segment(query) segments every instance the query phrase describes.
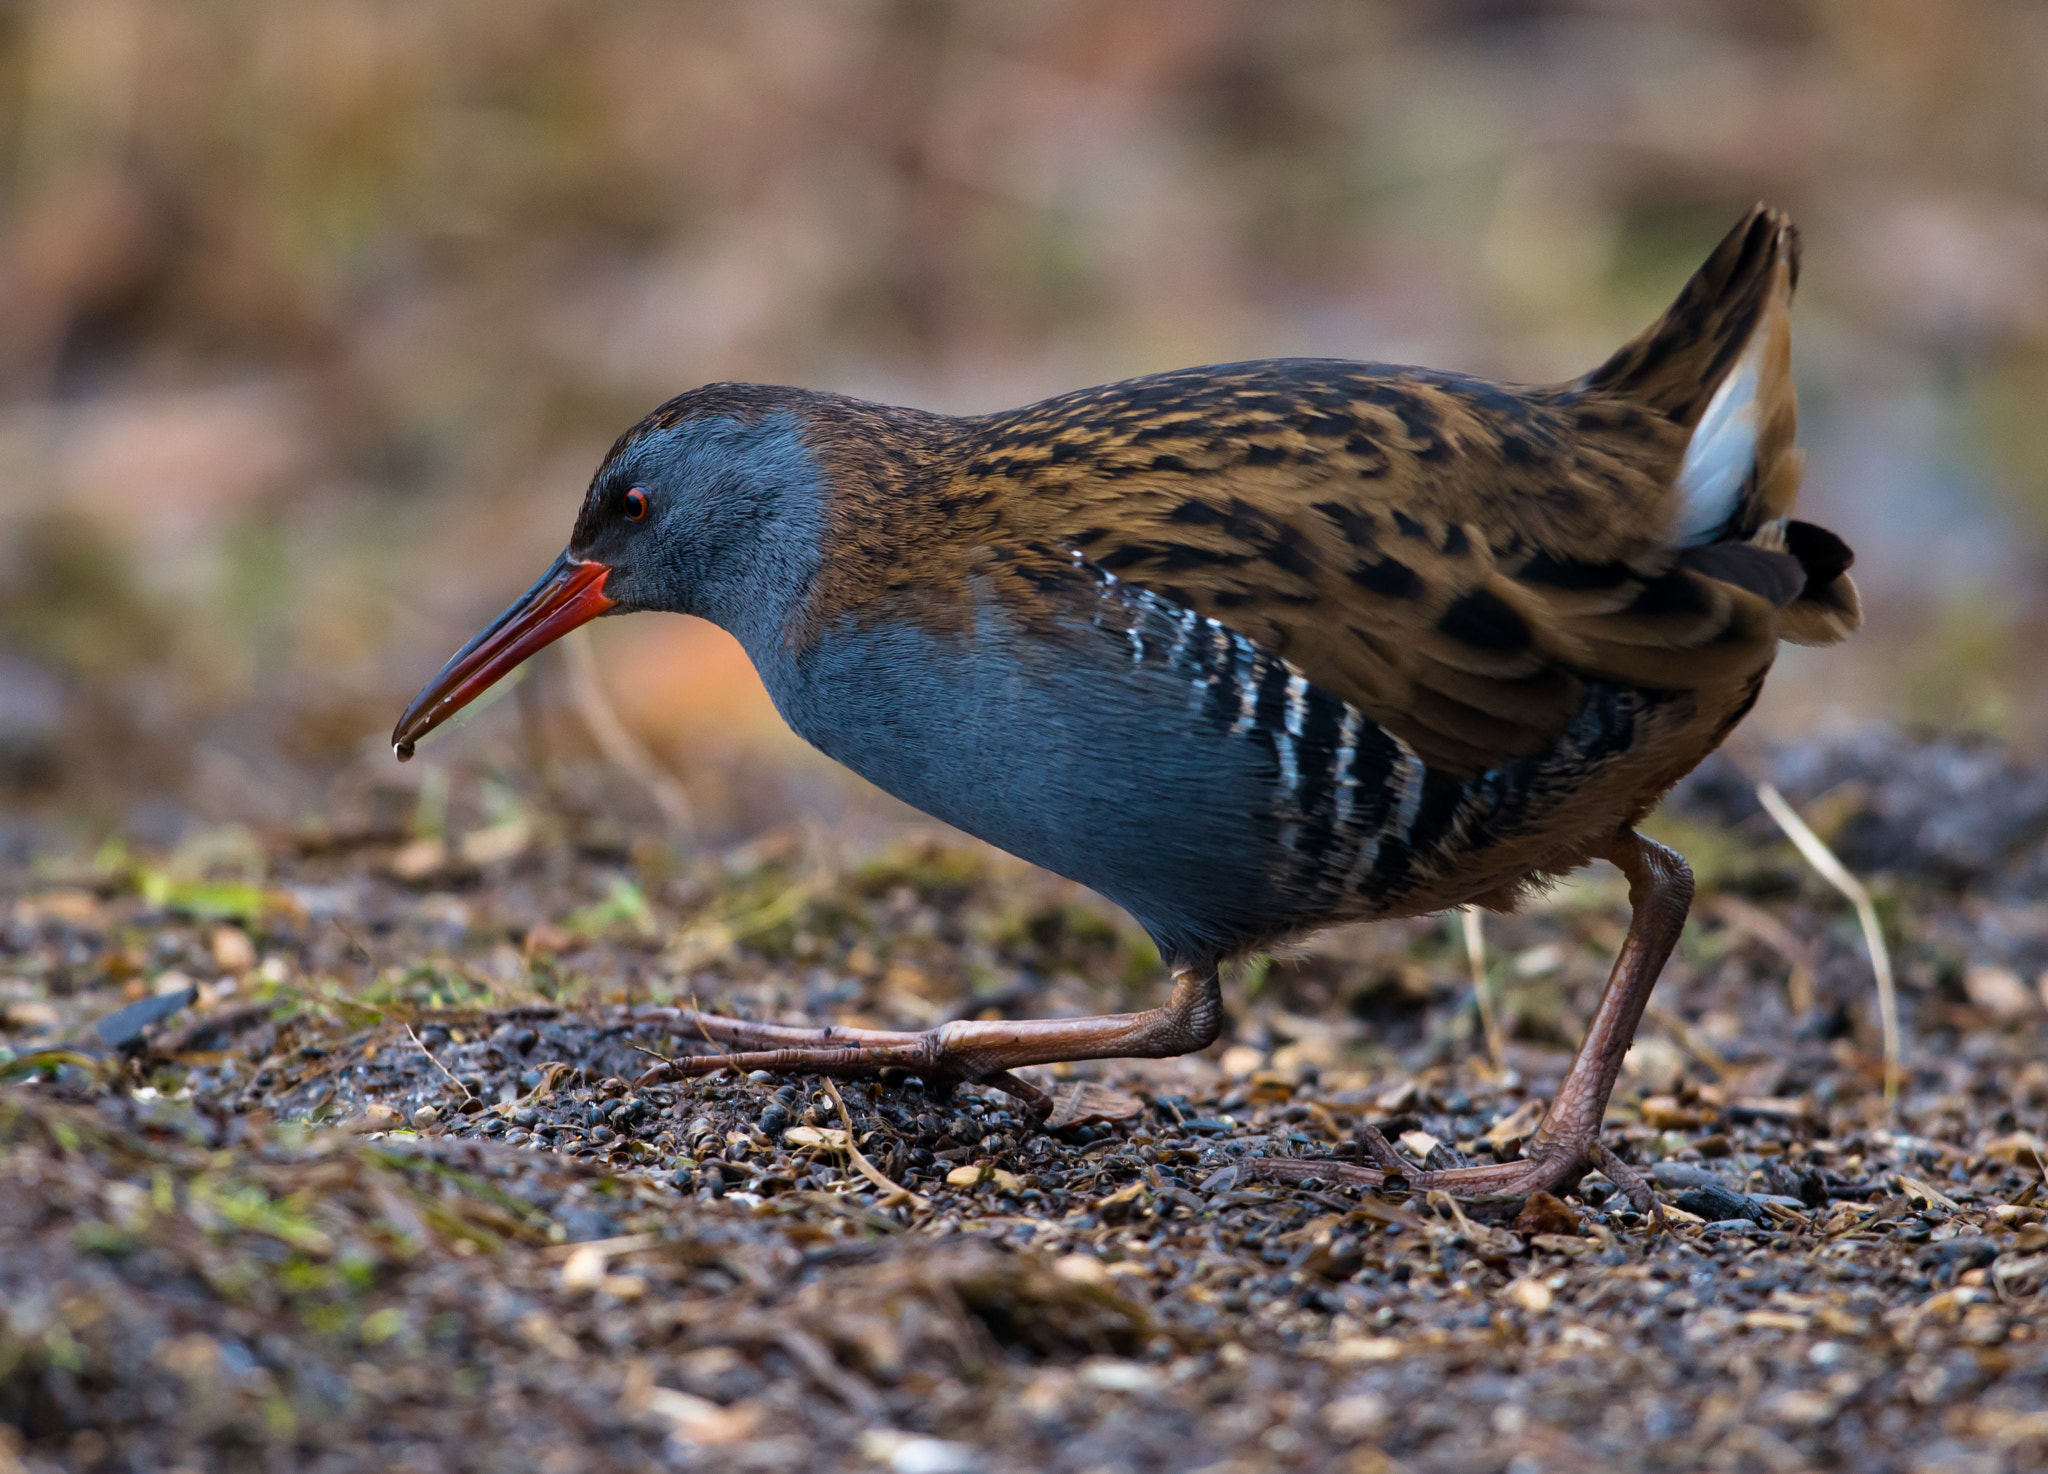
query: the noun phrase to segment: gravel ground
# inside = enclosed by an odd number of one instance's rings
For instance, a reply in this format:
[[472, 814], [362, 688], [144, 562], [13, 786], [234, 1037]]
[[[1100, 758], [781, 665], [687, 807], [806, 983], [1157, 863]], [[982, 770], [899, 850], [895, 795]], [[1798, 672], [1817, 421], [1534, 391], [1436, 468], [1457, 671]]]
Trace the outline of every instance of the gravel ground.
[[525, 816], [442, 835], [347, 826], [25, 866], [8, 876], [0, 980], [0, 1470], [880, 1469], [893, 1471], [1823, 1469], [1983, 1471], [2048, 1467], [2047, 1164], [2048, 780], [1999, 751], [1876, 732], [1776, 755], [1771, 774], [1874, 885], [1895, 950], [1909, 1053], [1896, 1102], [1886, 1103], [1868, 966], [1846, 904], [1805, 872], [1729, 767], [1710, 767], [1678, 794], [1657, 831], [1695, 860], [1702, 896], [1610, 1110], [1609, 1141], [1654, 1178], [1668, 1222], [1641, 1221], [1602, 1178], [1478, 1218], [1445, 1199], [1262, 1185], [1233, 1165], [1245, 1155], [1352, 1156], [1367, 1121], [1432, 1164], [1513, 1153], [1566, 1062], [1626, 921], [1619, 880], [1595, 874], [1485, 928], [1504, 1057], [1488, 1056], [1458, 929], [1440, 919], [1337, 932], [1242, 972], [1227, 1039], [1198, 1059], [1043, 1072], [1055, 1091], [1080, 1083], [1096, 1124], [1046, 1134], [997, 1092], [733, 1077], [640, 1085], [661, 1058], [696, 1049], [675, 1011], [692, 1000], [754, 1015], [904, 1027], [988, 1011], [1044, 1015], [1133, 1005], [1156, 985], [1146, 941], [1086, 893], [959, 841], [915, 835], [858, 862], [797, 838], [708, 859]]

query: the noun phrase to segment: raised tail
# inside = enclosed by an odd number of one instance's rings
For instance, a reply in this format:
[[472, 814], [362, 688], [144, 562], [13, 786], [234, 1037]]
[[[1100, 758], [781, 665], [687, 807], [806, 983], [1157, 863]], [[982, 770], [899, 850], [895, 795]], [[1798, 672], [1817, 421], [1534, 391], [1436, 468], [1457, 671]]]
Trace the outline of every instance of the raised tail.
[[1805, 455], [1796, 447], [1797, 399], [1790, 368], [1791, 302], [1801, 263], [1798, 231], [1783, 213], [1758, 204], [1728, 233], [1662, 316], [1584, 380], [1583, 386], [1657, 412], [1692, 432], [1677, 478], [1679, 505], [1673, 538], [1698, 570], [1751, 589], [1779, 606], [1780, 634], [1798, 643], [1827, 644], [1843, 638], [1860, 624], [1860, 603], [1846, 572], [1852, 556], [1839, 537], [1809, 524], [1785, 521], [1800, 483]]

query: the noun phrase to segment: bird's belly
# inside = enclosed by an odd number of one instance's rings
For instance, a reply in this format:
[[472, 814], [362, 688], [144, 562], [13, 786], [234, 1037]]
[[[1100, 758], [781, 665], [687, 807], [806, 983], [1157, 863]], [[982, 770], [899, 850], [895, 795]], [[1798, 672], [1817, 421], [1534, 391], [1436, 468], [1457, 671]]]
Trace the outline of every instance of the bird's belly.
[[1096, 890], [1132, 913], [1169, 952], [1227, 951], [1274, 930], [1272, 758], [1244, 734], [1202, 719], [1192, 687], [1130, 660], [1128, 646], [1089, 626], [1058, 640], [1028, 639], [992, 618], [970, 631], [939, 635], [910, 624], [836, 628], [802, 658], [763, 676], [790, 726], [830, 756], [899, 798], [992, 844]]

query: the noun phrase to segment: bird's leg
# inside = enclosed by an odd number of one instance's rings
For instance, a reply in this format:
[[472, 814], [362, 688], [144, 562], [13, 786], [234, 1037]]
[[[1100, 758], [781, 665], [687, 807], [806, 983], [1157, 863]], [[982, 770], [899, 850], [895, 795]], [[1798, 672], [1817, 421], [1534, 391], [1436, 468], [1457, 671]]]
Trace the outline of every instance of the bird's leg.
[[961, 1081], [995, 1085], [1041, 1116], [1050, 1106], [1049, 1096], [1008, 1072], [1024, 1066], [1106, 1058], [1167, 1058], [1199, 1050], [1218, 1038], [1222, 1024], [1220, 984], [1214, 963], [1175, 965], [1172, 998], [1162, 1007], [1135, 1013], [1046, 1020], [958, 1020], [927, 1031], [812, 1028], [746, 1021], [685, 1009], [673, 1011], [677, 1033], [733, 1048], [734, 1052], [679, 1057], [648, 1071], [645, 1081], [707, 1074], [723, 1069], [860, 1077], [898, 1069], [932, 1082]]
[[[1599, 1143], [1599, 1132], [1608, 1099], [1651, 993], [1683, 927], [1694, 889], [1690, 869], [1678, 854], [1631, 831], [1620, 832], [1600, 853], [1628, 877], [1633, 920], [1598, 1008], [1574, 1061], [1520, 1160], [1432, 1172], [1404, 1171], [1409, 1186], [1418, 1191], [1441, 1190], [1465, 1197], [1526, 1195], [1538, 1190], [1560, 1191], [1573, 1187], [1590, 1167], [1612, 1160]], [[1312, 1177], [1369, 1187], [1381, 1186], [1386, 1171], [1317, 1159], [1260, 1158], [1243, 1164], [1267, 1180], [1296, 1181]], [[1635, 1198], [1642, 1195], [1641, 1179], [1625, 1171], [1616, 1184]]]

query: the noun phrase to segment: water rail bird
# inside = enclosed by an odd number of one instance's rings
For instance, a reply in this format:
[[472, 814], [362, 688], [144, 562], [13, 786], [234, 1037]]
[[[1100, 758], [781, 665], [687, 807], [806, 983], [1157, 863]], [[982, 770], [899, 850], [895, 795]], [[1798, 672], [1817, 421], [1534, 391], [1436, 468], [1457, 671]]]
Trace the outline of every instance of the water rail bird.
[[1663, 794], [1722, 741], [1756, 701], [1780, 641], [1831, 644], [1860, 622], [1847, 547], [1829, 531], [1787, 517], [1801, 475], [1788, 339], [1799, 239], [1784, 215], [1758, 206], [1721, 242], [1660, 319], [1582, 379], [1538, 387], [1365, 361], [1284, 359], [1184, 369], [1071, 392], [1009, 412], [955, 417], [786, 387], [716, 382], [675, 397], [622, 436], [594, 475], [564, 554], [421, 691], [393, 732], [398, 756], [544, 644], [597, 615], [659, 609], [703, 616], [739, 639], [789, 726], [828, 755], [924, 812], [1100, 892], [1153, 936], [1173, 984], [1163, 1007], [1092, 1018], [955, 1021], [925, 1032], [803, 1027], [690, 1013], [688, 1027], [734, 1052], [676, 1060], [686, 1074], [729, 1068], [861, 1076], [888, 1070], [994, 1085], [1043, 1115], [1051, 1097], [1013, 1071], [1068, 1060], [1179, 1055], [1212, 1044], [1225, 1024], [1217, 969], [1226, 959], [1332, 923], [1409, 916], [1470, 904], [1506, 910], [1531, 886], [1603, 857], [1627, 876], [1633, 920], [1586, 1038], [1520, 1159], [1426, 1173], [1375, 1147], [1376, 1166], [1312, 1164], [1318, 1175], [1487, 1196], [1562, 1190], [1610, 1158], [1597, 1134], [1621, 1061], [1690, 906], [1692, 878], [1682, 858], [1634, 830]]

